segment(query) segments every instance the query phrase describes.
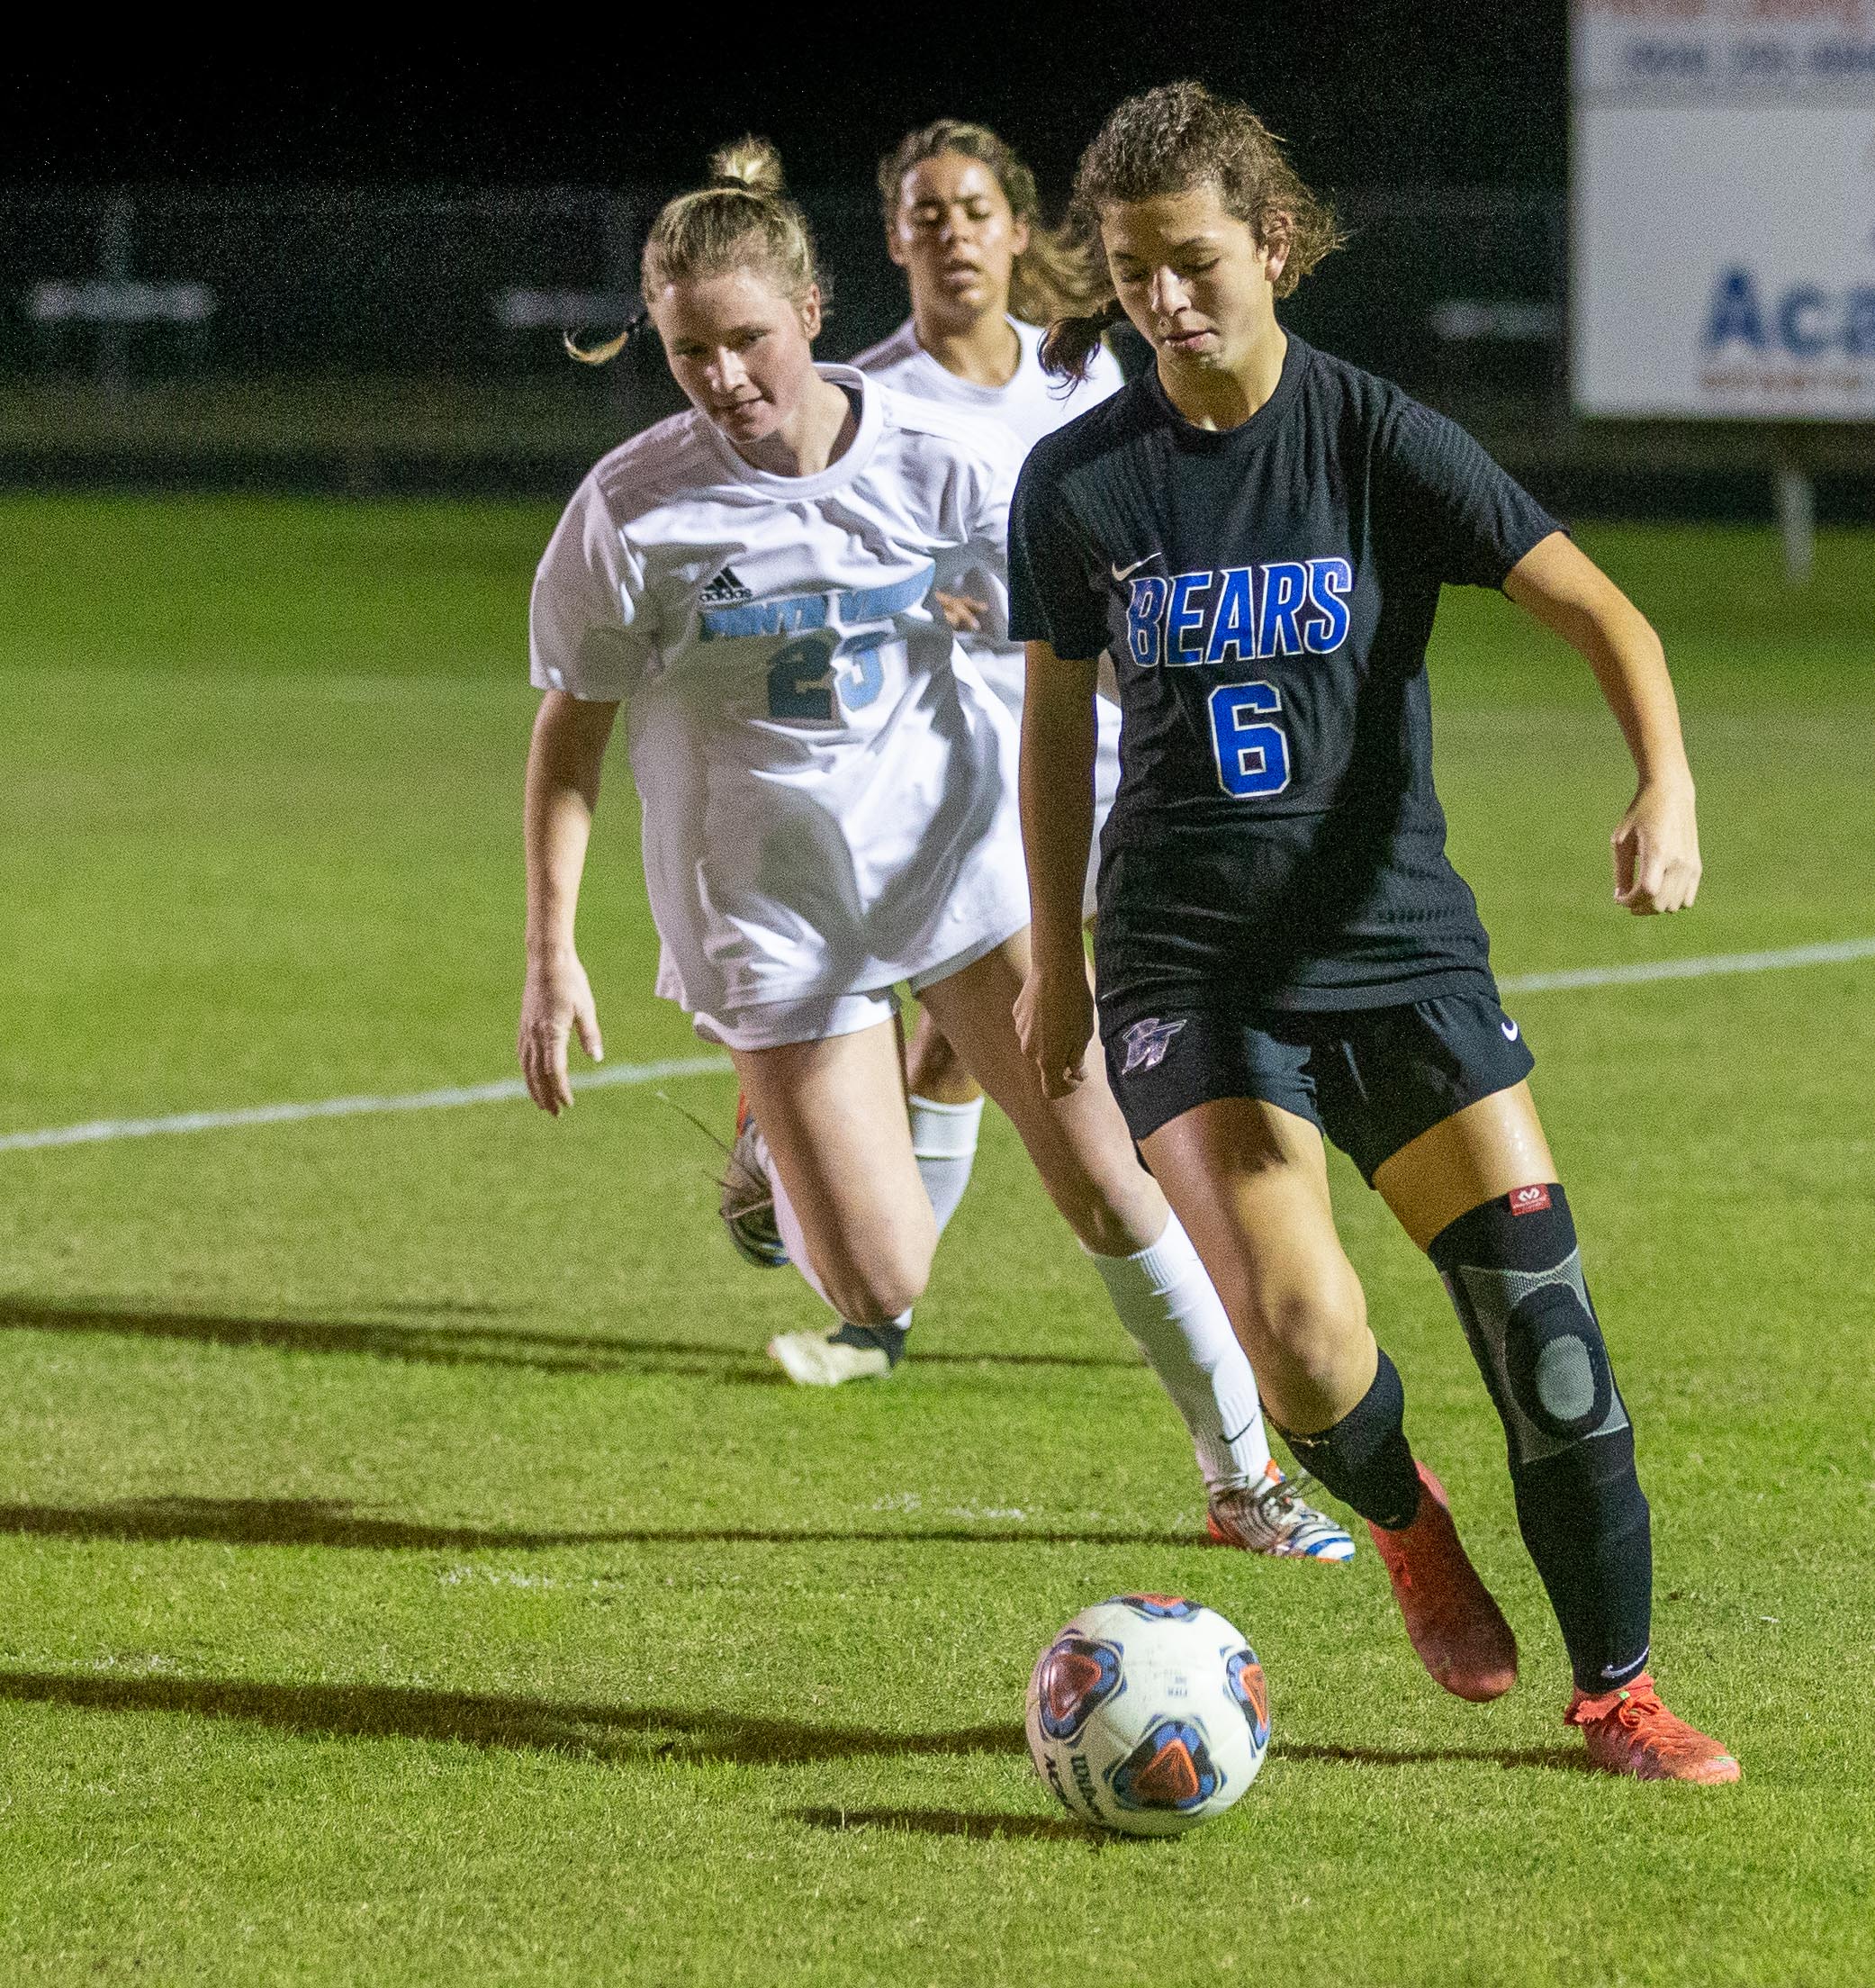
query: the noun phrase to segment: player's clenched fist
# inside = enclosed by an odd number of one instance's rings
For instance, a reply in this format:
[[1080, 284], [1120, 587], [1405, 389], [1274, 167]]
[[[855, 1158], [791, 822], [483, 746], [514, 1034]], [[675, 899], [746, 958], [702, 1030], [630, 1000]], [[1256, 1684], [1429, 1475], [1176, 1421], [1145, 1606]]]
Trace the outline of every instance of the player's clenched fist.
[[603, 1061], [603, 1049], [593, 998], [586, 972], [575, 954], [568, 953], [529, 962], [524, 989], [517, 1050], [529, 1096], [543, 1109], [555, 1116], [573, 1104], [567, 1058], [569, 1037], [575, 1031], [582, 1047], [594, 1062]]
[[1703, 870], [1699, 849], [1693, 791], [1690, 782], [1661, 783], [1644, 783], [1611, 837], [1616, 901], [1636, 915], [1670, 913], [1693, 905]]
[[1084, 971], [1077, 971], [1063, 976], [1047, 976], [1032, 968], [1015, 1004], [1014, 1017], [1023, 1052], [1040, 1069], [1045, 1095], [1052, 1098], [1067, 1096], [1085, 1082], [1086, 1052], [1094, 1028], [1094, 1002]]

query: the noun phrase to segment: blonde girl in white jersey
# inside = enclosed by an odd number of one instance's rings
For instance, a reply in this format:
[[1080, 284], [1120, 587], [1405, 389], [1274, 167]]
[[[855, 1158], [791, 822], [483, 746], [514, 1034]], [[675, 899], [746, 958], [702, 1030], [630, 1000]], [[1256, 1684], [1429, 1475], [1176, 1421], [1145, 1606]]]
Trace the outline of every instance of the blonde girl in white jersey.
[[956, 646], [931, 596], [969, 572], [999, 574], [1018, 447], [999, 430], [812, 361], [822, 307], [810, 241], [769, 147], [749, 140], [718, 158], [715, 183], [665, 206], [644, 253], [645, 303], [691, 409], [614, 450], [581, 485], [543, 556], [531, 608], [532, 681], [544, 692], [528, 760], [526, 804], [527, 962], [518, 1052], [531, 1095], [550, 1114], [569, 1106], [568, 1038], [601, 1055], [597, 1006], [574, 944], [577, 897], [608, 740], [621, 708], [643, 810], [645, 879], [663, 950], [658, 986], [730, 1053], [771, 1168], [775, 1220], [789, 1256], [838, 1316], [831, 1332], [789, 1334], [770, 1350], [801, 1380], [888, 1374], [927, 1277], [938, 1233], [907, 1130], [891, 988], [908, 980], [1020, 1133], [1045, 1183], [1193, 1431], [1218, 1537], [1285, 1556], [1347, 1557], [1348, 1539], [1271, 1477], [1252, 1378], [1215, 1296], [1102, 1085], [1053, 1102], [1022, 1053], [1011, 1011], [1030, 961], [1009, 717]]
[[[1033, 175], [1010, 145], [983, 124], [942, 118], [907, 133], [880, 161], [878, 177], [888, 256], [906, 273], [912, 314], [895, 334], [856, 357], [857, 368], [901, 390], [993, 420], [1014, 434], [1023, 451], [1121, 388], [1124, 382], [1118, 363], [1103, 347], [1093, 355], [1086, 377], [1064, 386], [1041, 370], [1039, 348], [1048, 322], [1086, 311], [1098, 287], [1086, 250], [1044, 225]], [[921, 1010], [906, 1055], [913, 1142], [942, 1226], [963, 1197], [975, 1158], [983, 1096], [927, 1008]], [[1024, 678], [1023, 649], [1009, 638], [999, 585], [988, 575], [966, 575], [961, 590], [943, 601], [971, 661], [1020, 723]], [[1103, 698], [1098, 712], [1095, 856], [1089, 867], [1086, 908], [1091, 916], [1098, 830], [1119, 785], [1118, 706]]]

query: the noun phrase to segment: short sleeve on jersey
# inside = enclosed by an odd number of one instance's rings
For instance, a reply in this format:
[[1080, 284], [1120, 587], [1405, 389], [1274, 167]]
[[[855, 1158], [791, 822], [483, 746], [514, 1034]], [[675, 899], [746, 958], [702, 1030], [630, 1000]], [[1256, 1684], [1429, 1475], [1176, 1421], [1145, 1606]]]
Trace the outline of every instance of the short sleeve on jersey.
[[1010, 628], [1014, 639], [1046, 641], [1063, 658], [1085, 660], [1099, 656], [1108, 645], [1104, 596], [1095, 589], [1091, 555], [1043, 462], [1046, 447], [1031, 456], [1017, 483], [1009, 527]]
[[597, 481], [590, 477], [576, 493], [558, 524], [537, 569], [530, 602], [530, 680], [537, 689], [563, 691], [587, 700], [622, 700], [641, 677], [652, 646], [644, 620], [643, 567], [622, 538]]
[[1440, 582], [1496, 588], [1529, 549], [1562, 527], [1462, 427], [1420, 403], [1404, 397], [1383, 444], [1397, 527], [1402, 538], [1420, 549], [1429, 570]]

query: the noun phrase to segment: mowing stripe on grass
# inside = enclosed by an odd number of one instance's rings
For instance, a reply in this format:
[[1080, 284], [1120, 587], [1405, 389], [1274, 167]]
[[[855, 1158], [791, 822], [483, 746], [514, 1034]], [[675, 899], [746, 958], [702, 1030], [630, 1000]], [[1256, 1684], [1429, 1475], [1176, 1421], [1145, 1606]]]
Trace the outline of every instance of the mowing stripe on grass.
[[[0, 1135], [0, 1153], [124, 1139], [292, 1123], [313, 1119], [448, 1108], [526, 1098], [526, 1087], [518, 1079], [387, 1097], [365, 1095], [139, 1119], [109, 1120]], [[1618, 966], [1580, 969], [1505, 978], [1498, 983], [1504, 993], [1513, 995], [1755, 972], [1875, 959], [1875, 936], [1770, 951], [1713, 955]], [[725, 1072], [732, 1067], [726, 1058], [711, 1055], [608, 1067], [574, 1075], [571, 1080], [575, 1090], [638, 1085], [666, 1079]]]

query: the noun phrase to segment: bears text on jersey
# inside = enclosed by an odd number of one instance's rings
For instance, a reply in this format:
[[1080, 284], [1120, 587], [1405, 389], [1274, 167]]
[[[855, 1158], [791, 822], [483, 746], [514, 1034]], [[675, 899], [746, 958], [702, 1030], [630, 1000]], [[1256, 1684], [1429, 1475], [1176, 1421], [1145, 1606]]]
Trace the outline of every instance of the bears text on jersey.
[[1347, 639], [1350, 623], [1347, 598], [1353, 589], [1353, 570], [1347, 558], [1334, 556], [1134, 577], [1128, 583], [1127, 645], [1131, 660], [1141, 668], [1212, 665], [1259, 660], [1278, 655], [1331, 654]]

